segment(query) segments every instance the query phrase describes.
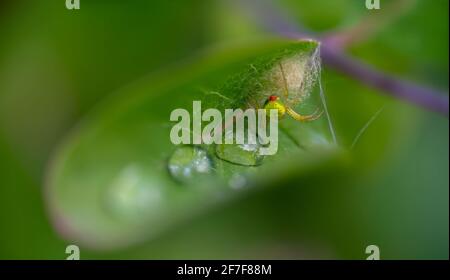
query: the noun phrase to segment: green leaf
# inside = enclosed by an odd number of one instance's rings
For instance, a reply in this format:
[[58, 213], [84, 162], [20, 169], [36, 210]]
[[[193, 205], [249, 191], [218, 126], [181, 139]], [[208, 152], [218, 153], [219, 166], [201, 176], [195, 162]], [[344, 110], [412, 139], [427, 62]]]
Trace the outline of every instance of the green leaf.
[[117, 248], [155, 237], [198, 213], [237, 197], [249, 191], [256, 191], [275, 184], [281, 178], [295, 174], [300, 176], [341, 154], [332, 140], [327, 118], [323, 117], [310, 123], [300, 123], [287, 117], [280, 121], [279, 147], [277, 155], [255, 158], [256, 154], [240, 149], [236, 146], [225, 147], [207, 146], [176, 146], [171, 143], [169, 135], [172, 124], [169, 120], [170, 112], [178, 107], [192, 111], [192, 101], [201, 99], [203, 108], [261, 108], [270, 94], [282, 95], [285, 89], [280, 74], [280, 63], [285, 68], [288, 92], [286, 99], [300, 113], [310, 113], [316, 108], [323, 108], [316, 84], [318, 78], [317, 59], [319, 44], [314, 41], [295, 41], [263, 40], [251, 44], [212, 50], [181, 67], [167, 70], [141, 80], [125, 88], [93, 112], [76, 128], [57, 152], [49, 171], [48, 181], [46, 185], [46, 199], [54, 226], [67, 238], [89, 247], [99, 249]]

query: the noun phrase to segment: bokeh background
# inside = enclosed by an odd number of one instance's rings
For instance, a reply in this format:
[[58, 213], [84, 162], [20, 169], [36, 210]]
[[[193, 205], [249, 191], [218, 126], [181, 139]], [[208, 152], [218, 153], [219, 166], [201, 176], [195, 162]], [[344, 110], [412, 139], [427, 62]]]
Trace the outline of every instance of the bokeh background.
[[[386, 106], [379, 117], [364, 134], [354, 154], [357, 163], [343, 175], [327, 165], [300, 179], [293, 176], [279, 177], [276, 188], [268, 188], [228, 203], [199, 215], [148, 241], [116, 250], [101, 251], [81, 246], [81, 258], [165, 258], [302, 258], [365, 259], [365, 247], [373, 243], [380, 247], [382, 259], [448, 259], [449, 186], [448, 163], [449, 126], [447, 117], [389, 97], [325, 66], [323, 70], [323, 83], [329, 104], [329, 108], [341, 145], [348, 147], [359, 130], [376, 111]], [[65, 247], [74, 241], [56, 231], [46, 209], [43, 188], [51, 157], [64, 138], [90, 112], [117, 90], [149, 74], [182, 63], [208, 47], [242, 41], [263, 35], [265, 31], [253, 21], [248, 4], [240, 1], [157, 1], [81, 0], [81, 9], [77, 11], [66, 10], [64, 1], [4, 1], [0, 1], [0, 259], [65, 259]], [[344, 33], [373, 17], [369, 32], [345, 45], [345, 51], [384, 72], [448, 93], [448, 0], [388, 1], [382, 1], [381, 11], [368, 11], [363, 1], [283, 0], [274, 2], [283, 10], [289, 12], [291, 20], [303, 28], [323, 36]]]

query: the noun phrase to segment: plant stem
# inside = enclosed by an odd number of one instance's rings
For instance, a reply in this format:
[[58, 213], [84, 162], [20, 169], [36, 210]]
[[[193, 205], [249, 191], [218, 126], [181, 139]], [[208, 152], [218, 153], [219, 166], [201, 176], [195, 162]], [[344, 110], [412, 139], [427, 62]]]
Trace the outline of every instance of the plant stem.
[[366, 84], [389, 94], [390, 95], [400, 99], [406, 100], [429, 110], [437, 112], [447, 116], [449, 111], [449, 104], [448, 95], [429, 88], [424, 87], [386, 74], [376, 70], [368, 65], [350, 57], [338, 51], [335, 51], [330, 47], [324, 44], [321, 49], [322, 58], [325, 64]]

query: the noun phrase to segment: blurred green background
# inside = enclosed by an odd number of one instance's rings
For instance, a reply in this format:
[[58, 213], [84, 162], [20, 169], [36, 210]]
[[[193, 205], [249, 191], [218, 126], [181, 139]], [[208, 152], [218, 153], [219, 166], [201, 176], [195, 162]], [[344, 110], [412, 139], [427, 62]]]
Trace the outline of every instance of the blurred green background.
[[[389, 97], [324, 66], [322, 81], [339, 142], [344, 148], [349, 146], [360, 129], [378, 109], [385, 108], [350, 153], [350, 167], [340, 167], [338, 163], [325, 162], [311, 171], [295, 172], [295, 163], [290, 165], [291, 175], [281, 175], [268, 187], [220, 205], [178, 224], [157, 237], [130, 246], [104, 251], [80, 244], [82, 258], [126, 258], [163, 259], [200, 258], [365, 259], [365, 247], [371, 244], [379, 245], [382, 259], [448, 259], [449, 183], [448, 118]], [[104, 118], [108, 118], [108, 110], [101, 110], [111, 97], [118, 102], [128, 102], [127, 85], [151, 76], [154, 71], [170, 77], [171, 67], [193, 61], [203, 49], [218, 45], [225, 50], [234, 44], [264, 35], [240, 1], [157, 1], [81, 0], [81, 10], [67, 11], [63, 1], [0, 1], [0, 259], [66, 259], [65, 247], [77, 241], [56, 231], [46, 207], [43, 190], [48, 174], [50, 160], [67, 135], [74, 135], [81, 119], [86, 126], [95, 121], [95, 114], [99, 109]], [[275, 2], [283, 9], [289, 11], [298, 25], [323, 35], [340, 34], [377, 13], [381, 14], [379, 28], [347, 47], [348, 52], [384, 72], [448, 92], [448, 0], [399, 1], [399, 7], [382, 6], [380, 11], [368, 11], [362, 1], [284, 0]]]

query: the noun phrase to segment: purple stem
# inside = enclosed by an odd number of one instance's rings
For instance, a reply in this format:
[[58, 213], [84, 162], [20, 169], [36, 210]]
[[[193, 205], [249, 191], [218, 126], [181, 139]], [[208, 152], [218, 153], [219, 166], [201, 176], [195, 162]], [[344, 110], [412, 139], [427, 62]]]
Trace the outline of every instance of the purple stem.
[[368, 85], [385, 92], [397, 98], [406, 100], [417, 105], [442, 114], [448, 116], [449, 106], [449, 101], [448, 96], [435, 90], [414, 84], [410, 82], [393, 77], [376, 70], [369, 66], [338, 51], [333, 50], [333, 48], [327, 45], [323, 45], [321, 49], [321, 53], [324, 63]]
[[[338, 46], [337, 48], [330, 42], [323, 40], [321, 46], [321, 55], [322, 59], [325, 64], [366, 84], [397, 98], [405, 100], [432, 111], [440, 113], [448, 117], [449, 107], [449, 102], [448, 93], [438, 91], [387, 75], [343, 53]], [[245, 0], [244, 3], [255, 18], [263, 26], [270, 31], [290, 38], [299, 39], [307, 37], [312, 38], [316, 37], [308, 33], [300, 30], [287, 13], [274, 5], [270, 0]]]

